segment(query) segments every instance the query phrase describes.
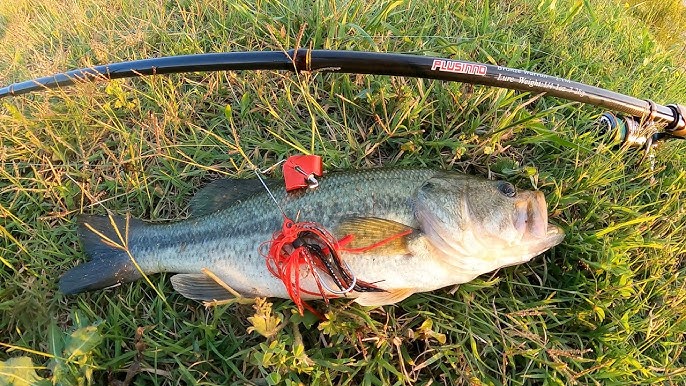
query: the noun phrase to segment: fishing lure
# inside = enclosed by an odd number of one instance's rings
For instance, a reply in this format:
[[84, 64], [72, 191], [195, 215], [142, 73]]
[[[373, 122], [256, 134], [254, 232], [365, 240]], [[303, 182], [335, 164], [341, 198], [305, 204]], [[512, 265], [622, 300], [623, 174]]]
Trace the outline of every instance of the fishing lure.
[[[285, 216], [282, 229], [274, 233], [272, 239], [261, 247], [260, 254], [265, 257], [268, 271], [283, 282], [289, 296], [302, 314], [305, 308], [314, 311], [302, 298], [302, 294], [321, 296], [327, 303], [329, 298], [340, 296], [353, 291], [363, 292], [384, 291], [371, 284], [358, 279], [349, 269], [341, 259], [339, 254], [340, 244], [333, 235], [320, 224], [313, 222], [295, 222]], [[301, 286], [301, 277], [311, 274], [314, 278], [319, 292], [315, 293], [306, 289]], [[325, 272], [339, 289], [335, 290], [327, 285], [325, 279], [320, 276], [319, 271]]]

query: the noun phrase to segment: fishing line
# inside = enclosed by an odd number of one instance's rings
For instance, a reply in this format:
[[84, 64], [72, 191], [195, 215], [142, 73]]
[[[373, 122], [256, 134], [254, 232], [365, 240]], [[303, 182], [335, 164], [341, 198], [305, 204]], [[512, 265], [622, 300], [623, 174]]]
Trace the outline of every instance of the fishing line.
[[[268, 194], [275, 204], [280, 211], [284, 218], [286, 218], [286, 216], [285, 212], [278, 202], [275, 197], [262, 178], [261, 179], [260, 173], [262, 173], [262, 171], [255, 167], [254, 171], [258, 179], [267, 192]], [[273, 168], [279, 164], [283, 162], [285, 162], [285, 160], [283, 160], [278, 163], [267, 169], [266, 170], [268, 171]]]
[[[524, 42], [510, 42], [491, 39], [485, 39], [478, 37], [464, 37], [441, 35], [368, 35], [372, 39], [379, 39], [398, 40], [410, 38], [442, 39], [448, 41], [454, 41], [453, 43], [436, 45], [431, 47], [431, 49], [423, 49], [404, 51], [400, 53], [411, 54], [423, 54], [436, 52], [438, 49], [458, 46], [462, 43], [471, 42], [478, 42], [491, 43], [506, 46], [519, 46], [526, 44], [526, 49], [532, 52], [543, 54], [556, 59], [562, 59], [562, 57], [543, 50], [531, 47], [528, 41]], [[369, 39], [365, 36], [348, 36], [346, 37], [330, 37], [329, 39], [333, 41], [342, 41], [357, 40], [366, 42]]]
[[265, 174], [270, 172], [278, 166], [286, 162], [287, 160], [288, 159], [284, 159], [267, 168], [262, 170], [256, 169], [260, 173]]

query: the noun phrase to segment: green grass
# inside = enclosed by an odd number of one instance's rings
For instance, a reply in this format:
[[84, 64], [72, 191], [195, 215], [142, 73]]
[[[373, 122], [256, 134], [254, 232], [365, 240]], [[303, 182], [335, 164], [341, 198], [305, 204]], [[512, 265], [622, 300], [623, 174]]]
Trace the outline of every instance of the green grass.
[[[686, 231], [682, 201], [686, 196], [686, 161], [683, 144], [668, 143], [657, 150], [654, 171], [635, 151], [610, 149], [585, 129], [602, 111], [559, 100], [499, 89], [405, 78], [261, 72], [179, 74], [84, 85], [0, 100], [0, 363], [0, 385], [11, 384], [10, 370], [33, 364], [39, 377], [67, 384], [205, 385], [226, 383], [371, 385], [384, 384], [683, 384], [686, 379], [686, 355], [683, 350], [686, 327]], [[546, 194], [552, 220], [568, 232], [564, 243], [525, 265], [503, 269], [456, 288], [415, 295], [397, 305], [372, 310], [341, 301], [332, 303], [329, 322], [317, 323], [296, 317], [290, 301], [273, 300], [273, 311], [238, 305], [208, 309], [173, 292], [165, 275], [151, 276], [153, 288], [143, 282], [68, 298], [57, 291], [58, 277], [84, 258], [75, 233], [75, 215], [110, 209], [157, 221], [182, 218], [195, 187], [218, 176], [248, 176], [251, 170], [234, 146], [240, 146], [254, 164], [264, 168], [299, 150], [323, 155], [327, 169], [426, 165], [506, 178], [521, 188], [538, 188]], [[26, 0], [0, 3], [0, 81], [2, 85], [78, 67], [154, 56], [205, 52], [290, 48], [298, 44], [316, 48], [388, 51], [447, 56], [531, 70], [569, 78], [662, 103], [686, 103], [686, 65], [679, 39], [686, 31], [657, 0], [633, 6], [601, 1], [510, 0], [501, 2], [436, 1], [253, 1], [187, 0], [143, 2], [133, 0], [40, 2]], [[270, 340], [247, 329], [260, 318], [273, 321], [276, 316], [286, 323]], [[675, 0], [668, 4], [683, 14], [683, 7]]]

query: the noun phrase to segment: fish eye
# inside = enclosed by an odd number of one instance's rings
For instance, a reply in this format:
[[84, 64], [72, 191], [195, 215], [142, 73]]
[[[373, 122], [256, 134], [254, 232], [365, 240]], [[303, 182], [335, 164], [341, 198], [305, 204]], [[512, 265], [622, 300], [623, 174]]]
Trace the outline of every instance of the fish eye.
[[504, 181], [500, 181], [497, 185], [498, 190], [503, 194], [508, 197], [512, 198], [516, 196], [517, 192], [515, 186], [508, 182]]

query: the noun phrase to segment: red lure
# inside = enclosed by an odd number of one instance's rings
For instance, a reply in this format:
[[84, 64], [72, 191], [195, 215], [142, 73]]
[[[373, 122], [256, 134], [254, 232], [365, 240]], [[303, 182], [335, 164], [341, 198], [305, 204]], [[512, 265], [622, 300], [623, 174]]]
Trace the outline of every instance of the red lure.
[[326, 302], [331, 295], [327, 294], [322, 286], [319, 276], [315, 273], [315, 269], [328, 270], [322, 260], [322, 256], [314, 255], [308, 245], [315, 245], [322, 250], [324, 255], [328, 255], [339, 248], [337, 240], [319, 224], [312, 222], [304, 222], [296, 223], [284, 216], [284, 221], [281, 230], [276, 232], [269, 244], [268, 254], [261, 253], [266, 258], [268, 270], [283, 282], [290, 297], [296, 305], [302, 316], [305, 307], [317, 315], [314, 310], [302, 300], [301, 293], [318, 295], [305, 289], [300, 285], [301, 273], [301, 266], [305, 265], [308, 273], [313, 275], [321, 296]]
[[[353, 239], [353, 235], [347, 235], [339, 241], [320, 224], [312, 222], [302, 222], [296, 223], [284, 216], [284, 221], [281, 230], [274, 233], [267, 253], [260, 252], [266, 260], [268, 271], [283, 282], [289, 296], [296, 305], [302, 316], [305, 307], [315, 314], [319, 315], [315, 310], [302, 300], [301, 294], [320, 295], [328, 304], [328, 299], [351, 291], [364, 292], [378, 292], [383, 290], [370, 283], [356, 279], [339, 256], [339, 251], [345, 251], [351, 253], [362, 253], [409, 234], [409, 231], [400, 233], [363, 248], [345, 248], [344, 245], [350, 243]], [[301, 271], [304, 265], [306, 274], [312, 275], [318, 288], [318, 293], [304, 289], [301, 285]], [[340, 290], [333, 293], [326, 292], [334, 292], [322, 282], [317, 271], [326, 272]]]

